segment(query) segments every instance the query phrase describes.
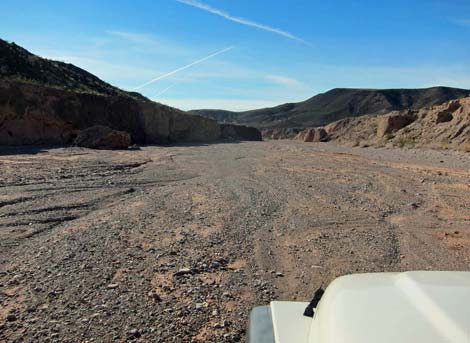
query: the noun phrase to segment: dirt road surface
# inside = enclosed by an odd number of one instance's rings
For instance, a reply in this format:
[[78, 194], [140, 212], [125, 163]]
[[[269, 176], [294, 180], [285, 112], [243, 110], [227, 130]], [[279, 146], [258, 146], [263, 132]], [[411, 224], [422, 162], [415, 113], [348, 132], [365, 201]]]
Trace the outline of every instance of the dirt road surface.
[[308, 301], [316, 288], [345, 273], [416, 270], [470, 270], [470, 155], [448, 151], [402, 150], [347, 148], [329, 144], [282, 141], [165, 147], [145, 147], [139, 151], [95, 151], [75, 148], [35, 150], [2, 149], [0, 156], [0, 342], [244, 342], [248, 312], [252, 306], [265, 304], [274, 299]]

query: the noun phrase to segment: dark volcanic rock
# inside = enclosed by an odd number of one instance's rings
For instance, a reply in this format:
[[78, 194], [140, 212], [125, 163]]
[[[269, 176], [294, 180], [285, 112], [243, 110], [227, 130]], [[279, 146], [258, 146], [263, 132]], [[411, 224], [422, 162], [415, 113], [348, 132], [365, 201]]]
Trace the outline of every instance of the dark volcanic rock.
[[131, 142], [131, 138], [129, 133], [122, 131], [113, 130], [108, 127], [104, 126], [94, 126], [89, 128], [82, 130], [74, 141], [74, 145], [82, 147], [97, 149], [126, 149], [130, 146]]

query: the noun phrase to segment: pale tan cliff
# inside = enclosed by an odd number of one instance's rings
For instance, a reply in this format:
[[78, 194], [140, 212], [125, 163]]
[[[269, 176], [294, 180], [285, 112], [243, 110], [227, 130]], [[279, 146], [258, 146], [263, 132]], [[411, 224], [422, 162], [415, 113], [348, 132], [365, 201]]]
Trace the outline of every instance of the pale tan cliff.
[[117, 130], [130, 132], [133, 142], [144, 144], [158, 144], [176, 142], [205, 142], [224, 139], [221, 126], [213, 120], [189, 114], [173, 108], [153, 102], [140, 100], [120, 95], [112, 96], [84, 93], [80, 93], [25, 83], [0, 81], [0, 145], [49, 144], [67, 144], [72, 142], [80, 130], [96, 125], [102, 125]]

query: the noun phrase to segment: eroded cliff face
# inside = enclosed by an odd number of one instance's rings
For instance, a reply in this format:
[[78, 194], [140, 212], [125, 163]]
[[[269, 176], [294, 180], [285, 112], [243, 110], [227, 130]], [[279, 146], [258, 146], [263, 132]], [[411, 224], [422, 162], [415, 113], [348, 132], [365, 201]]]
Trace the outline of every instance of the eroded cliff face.
[[138, 116], [140, 120], [144, 133], [146, 144], [158, 144], [176, 142], [205, 142], [218, 140], [223, 138], [220, 125], [215, 121], [203, 117], [190, 115], [170, 107], [151, 102], [139, 102]]
[[[0, 145], [51, 144], [70, 144], [81, 130], [96, 125], [102, 125], [117, 130], [128, 132], [131, 136], [133, 142], [141, 144], [161, 144], [175, 142], [209, 142], [225, 138], [220, 125], [213, 120], [189, 114], [173, 108], [153, 102], [136, 99], [122, 95], [110, 96], [85, 93], [80, 93], [18, 82], [2, 81], [0, 85]], [[249, 139], [249, 137], [238, 136], [228, 138]]]
[[396, 111], [382, 115], [369, 115], [356, 118], [348, 118], [317, 128], [307, 129], [298, 134], [295, 139], [311, 141], [305, 138], [311, 133], [320, 137], [319, 133], [322, 132], [322, 139], [312, 141], [330, 140], [353, 146], [383, 146], [387, 145], [398, 146], [419, 146], [442, 147], [470, 151], [470, 97], [450, 101], [438, 106], [427, 107], [417, 110], [410, 110]]

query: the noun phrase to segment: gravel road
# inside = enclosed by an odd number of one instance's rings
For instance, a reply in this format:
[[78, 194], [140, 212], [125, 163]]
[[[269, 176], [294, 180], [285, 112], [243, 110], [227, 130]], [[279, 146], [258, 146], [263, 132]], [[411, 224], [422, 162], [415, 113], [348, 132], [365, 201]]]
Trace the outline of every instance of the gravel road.
[[470, 270], [470, 155], [449, 151], [349, 148], [326, 143], [307, 143], [292, 141], [271, 141], [190, 146], [146, 147], [139, 151], [95, 151], [75, 148], [43, 149], [0, 149], [0, 342], [244, 342], [249, 309], [275, 299], [308, 301], [316, 288], [343, 274], [362, 272], [421, 270]]

